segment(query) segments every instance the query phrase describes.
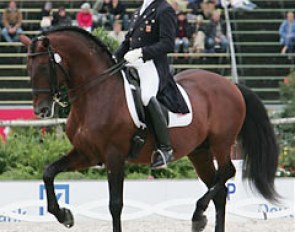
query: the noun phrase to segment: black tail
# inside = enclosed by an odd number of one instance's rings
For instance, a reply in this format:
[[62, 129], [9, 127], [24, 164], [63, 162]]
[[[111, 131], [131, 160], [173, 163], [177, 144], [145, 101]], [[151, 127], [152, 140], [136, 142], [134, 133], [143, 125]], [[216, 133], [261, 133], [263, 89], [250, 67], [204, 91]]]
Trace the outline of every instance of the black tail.
[[275, 136], [274, 131], [264, 106], [256, 94], [244, 86], [237, 85], [243, 95], [246, 105], [246, 117], [242, 128], [239, 137], [241, 141], [244, 159], [243, 178], [249, 178], [250, 180], [265, 199], [276, 201], [278, 196], [274, 187], [274, 180], [278, 162], [279, 151]]

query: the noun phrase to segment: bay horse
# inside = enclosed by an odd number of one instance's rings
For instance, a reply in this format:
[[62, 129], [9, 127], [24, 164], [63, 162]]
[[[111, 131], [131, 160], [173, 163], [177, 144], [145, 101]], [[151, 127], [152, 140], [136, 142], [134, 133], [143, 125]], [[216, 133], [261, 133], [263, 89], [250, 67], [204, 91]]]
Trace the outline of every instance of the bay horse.
[[[74, 27], [63, 27], [53, 29], [34, 39], [28, 49], [27, 67], [32, 83], [34, 112], [41, 117], [49, 117], [52, 113], [61, 86], [66, 86], [71, 103], [71, 108], [66, 127], [66, 133], [73, 146], [72, 150], [45, 168], [43, 179], [46, 187], [48, 211], [55, 216], [58, 221], [68, 227], [73, 226], [74, 220], [70, 210], [60, 207], [55, 196], [54, 187], [54, 178], [59, 172], [80, 170], [102, 163], [106, 165], [109, 188], [109, 208], [112, 216], [113, 232], [121, 232], [121, 215], [123, 204], [124, 163], [129, 159], [127, 155], [130, 148], [130, 141], [136, 129], [128, 110], [124, 92], [122, 74], [118, 72], [105, 72], [113, 69], [116, 65], [110, 53], [101, 41], [82, 29]], [[169, 134], [175, 154], [176, 160], [186, 155], [192, 163], [199, 177], [208, 187], [208, 191], [197, 201], [195, 210], [192, 217], [192, 232], [202, 231], [205, 227], [208, 220], [204, 214], [210, 201], [214, 202], [216, 214], [215, 232], [224, 232], [226, 199], [227, 189], [225, 185], [227, 180], [235, 175], [235, 170], [230, 157], [231, 149], [237, 139], [241, 139], [242, 147], [245, 161], [244, 174], [258, 190], [261, 195], [269, 200], [276, 200], [277, 196], [274, 186], [274, 179], [278, 161], [278, 149], [273, 129], [271, 125], [266, 111], [260, 100], [252, 91], [245, 87], [237, 85], [217, 74], [202, 70], [185, 70], [174, 77], [187, 92], [192, 105], [193, 120], [189, 126], [169, 129]], [[150, 164], [151, 156], [154, 146], [153, 138], [149, 132], [146, 142], [137, 159], [133, 160], [134, 163]], [[218, 168], [214, 167], [214, 158], [217, 162]]]

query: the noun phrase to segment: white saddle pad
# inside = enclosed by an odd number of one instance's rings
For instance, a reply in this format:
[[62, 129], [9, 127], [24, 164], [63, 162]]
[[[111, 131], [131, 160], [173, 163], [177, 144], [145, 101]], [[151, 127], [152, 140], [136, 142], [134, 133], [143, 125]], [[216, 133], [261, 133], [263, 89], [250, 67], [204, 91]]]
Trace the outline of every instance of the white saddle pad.
[[[183, 114], [173, 113], [169, 111], [169, 123], [168, 128], [179, 127], [184, 127], [189, 125], [192, 121], [192, 108], [190, 100], [187, 94], [183, 88], [178, 84], [177, 85], [188, 107], [190, 112], [186, 114]], [[127, 102], [128, 108], [132, 119], [137, 128], [144, 127], [146, 127], [146, 125], [140, 121], [136, 110], [134, 101], [131, 89], [136, 87], [129, 84], [124, 72], [122, 72], [124, 83], [125, 95]]]

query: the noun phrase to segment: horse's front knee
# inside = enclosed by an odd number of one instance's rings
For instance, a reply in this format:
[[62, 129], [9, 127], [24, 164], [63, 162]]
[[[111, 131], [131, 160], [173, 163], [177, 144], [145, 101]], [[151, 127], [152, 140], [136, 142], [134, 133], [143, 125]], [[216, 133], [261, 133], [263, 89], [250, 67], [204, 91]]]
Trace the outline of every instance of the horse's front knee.
[[52, 165], [49, 165], [45, 167], [43, 173], [43, 179], [44, 183], [49, 183], [53, 181], [55, 173], [54, 172], [52, 167], [50, 166]]

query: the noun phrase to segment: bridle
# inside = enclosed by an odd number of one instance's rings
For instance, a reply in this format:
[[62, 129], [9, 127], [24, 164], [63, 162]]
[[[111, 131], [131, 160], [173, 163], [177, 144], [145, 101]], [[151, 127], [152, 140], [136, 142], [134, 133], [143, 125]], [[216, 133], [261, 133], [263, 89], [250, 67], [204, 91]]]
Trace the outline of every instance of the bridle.
[[69, 96], [68, 93], [72, 93], [77, 91], [81, 91], [78, 93], [76, 93], [74, 97], [70, 98], [70, 103], [76, 100], [80, 94], [87, 92], [90, 88], [103, 82], [108, 78], [114, 74], [118, 72], [125, 66], [126, 62], [125, 60], [115, 64], [111, 67], [102, 72], [99, 76], [89, 81], [83, 83], [73, 88], [70, 88], [66, 91], [62, 91], [59, 85], [57, 74], [57, 69], [60, 69], [62, 72], [65, 80], [68, 84], [71, 81], [70, 76], [68, 72], [63, 65], [61, 56], [55, 52], [50, 43], [49, 39], [45, 36], [40, 36], [32, 39], [32, 51], [34, 51], [33, 47], [37, 41], [42, 41], [46, 39], [48, 40], [47, 50], [43, 52], [32, 52], [28, 53], [28, 57], [32, 58], [40, 56], [48, 56], [49, 76], [49, 88], [32, 88], [32, 94], [35, 95], [42, 93], [52, 94], [51, 95], [53, 102], [63, 107], [67, 107], [68, 103], [66, 100], [66, 96]]
[[[28, 57], [35, 58], [33, 57], [44, 56], [48, 56], [49, 78], [49, 88], [32, 88], [32, 93], [33, 95], [37, 95], [43, 93], [51, 94], [53, 101], [63, 107], [66, 107], [67, 105], [66, 101], [62, 102], [62, 96], [60, 88], [57, 77], [57, 68], [59, 68], [62, 72], [64, 76], [66, 81], [70, 81], [70, 77], [68, 73], [64, 67], [61, 63], [61, 58], [59, 54], [54, 52], [54, 51], [50, 43], [49, 43], [47, 47], [47, 50], [43, 52], [32, 52], [28, 53]], [[46, 39], [49, 39], [45, 36], [41, 36], [34, 38], [32, 41], [32, 46], [34, 46], [37, 41], [42, 41]]]

